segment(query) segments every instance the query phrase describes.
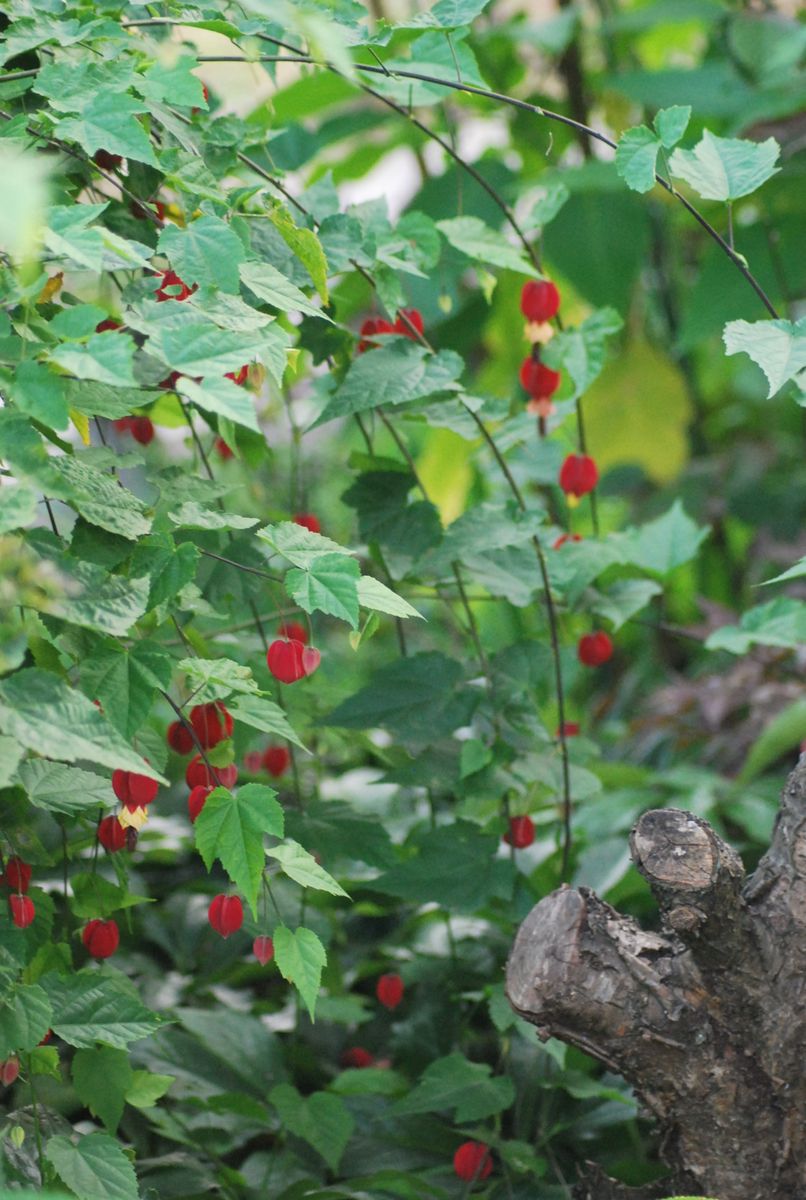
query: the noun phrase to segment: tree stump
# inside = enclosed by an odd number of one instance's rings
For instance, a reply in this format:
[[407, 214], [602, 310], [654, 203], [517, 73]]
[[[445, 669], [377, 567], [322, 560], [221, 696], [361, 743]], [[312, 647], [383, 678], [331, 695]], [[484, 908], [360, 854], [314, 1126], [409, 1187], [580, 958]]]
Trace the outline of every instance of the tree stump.
[[702, 820], [682, 810], [652, 810], [641, 817], [631, 835], [632, 859], [649, 883], [662, 915], [663, 933], [646, 932], [583, 886], [576, 891], [566, 885], [539, 902], [519, 928], [507, 969], [507, 993], [514, 1010], [536, 1026], [542, 1040], [553, 1036], [578, 1047], [626, 1078], [661, 1131], [661, 1154], [672, 1174], [658, 1186], [632, 1189], [610, 1180], [596, 1167], [575, 1189], [576, 1200], [650, 1200], [675, 1194], [715, 1197], [719, 1200], [802, 1200], [806, 1195], [806, 755], [787, 781], [770, 846], [752, 877], [746, 878], [739, 856]]

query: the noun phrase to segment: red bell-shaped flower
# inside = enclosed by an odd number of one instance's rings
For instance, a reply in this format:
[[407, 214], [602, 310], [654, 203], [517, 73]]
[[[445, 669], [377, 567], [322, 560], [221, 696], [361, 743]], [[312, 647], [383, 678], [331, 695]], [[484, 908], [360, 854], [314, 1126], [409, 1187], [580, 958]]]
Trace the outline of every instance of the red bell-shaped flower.
[[613, 651], [613, 644], [609, 635], [601, 630], [584, 636], [579, 641], [577, 650], [579, 661], [584, 665], [590, 667], [597, 667], [603, 665], [611, 658]]
[[519, 377], [522, 386], [533, 399], [542, 400], [549, 399], [557, 389], [561, 381], [561, 374], [529, 356], [522, 363]]
[[565, 459], [561, 467], [559, 475], [559, 485], [569, 498], [578, 501], [580, 497], [590, 492], [596, 487], [599, 477], [595, 461], [588, 455], [569, 454]]
[[127, 831], [121, 824], [116, 815], [112, 814], [102, 819], [98, 825], [97, 836], [99, 842], [110, 854], [121, 850], [127, 845]]
[[560, 304], [560, 297], [558, 289], [552, 281], [546, 279], [529, 281], [522, 287], [521, 298], [521, 310], [527, 320], [540, 323], [550, 320], [556, 315]]
[[95, 919], [88, 922], [82, 933], [82, 941], [91, 957], [99, 959], [109, 958], [117, 949], [119, 944], [119, 930], [116, 922], [111, 919], [107, 920]]
[[32, 900], [26, 895], [14, 894], [9, 897], [9, 903], [13, 924], [20, 929], [28, 927], [32, 923], [35, 918], [35, 907]]
[[131, 810], [146, 806], [155, 800], [159, 786], [157, 781], [138, 773], [121, 770], [116, 770], [112, 777], [112, 788], [118, 800]]
[[461, 1144], [453, 1156], [454, 1173], [464, 1182], [470, 1182], [484, 1180], [491, 1174], [493, 1164], [489, 1147], [484, 1143], [473, 1141], [468, 1141]]
[[208, 920], [213, 929], [224, 938], [228, 938], [232, 933], [236, 932], [241, 928], [243, 921], [243, 906], [240, 897], [223, 894], [218, 894], [211, 902], [208, 909]]
[[166, 734], [166, 739], [172, 750], [181, 755], [185, 755], [191, 752], [194, 746], [194, 741], [190, 729], [181, 721], [177, 720], [169, 724]]
[[386, 973], [379, 978], [376, 985], [376, 996], [379, 1002], [389, 1010], [393, 1010], [401, 1003], [404, 992], [404, 985], [401, 976], [395, 973]]
[[215, 747], [220, 741], [224, 740], [232, 735], [234, 725], [232, 716], [221, 701], [194, 706], [190, 713], [190, 723], [201, 746], [206, 749]]
[[515, 848], [526, 848], [534, 842], [535, 831], [533, 822], [527, 814], [510, 818], [508, 832], [504, 834], [504, 841]]

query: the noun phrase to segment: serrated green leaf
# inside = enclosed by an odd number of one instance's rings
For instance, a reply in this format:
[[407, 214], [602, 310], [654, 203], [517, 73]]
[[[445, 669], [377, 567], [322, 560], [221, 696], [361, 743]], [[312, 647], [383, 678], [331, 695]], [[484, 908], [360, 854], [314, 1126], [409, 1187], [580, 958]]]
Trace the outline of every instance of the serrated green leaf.
[[137, 385], [133, 372], [133, 363], [135, 347], [133, 339], [127, 334], [116, 331], [107, 331], [90, 337], [86, 343], [64, 342], [49, 353], [49, 361], [60, 367], [69, 374], [79, 379], [114, 385]]
[[358, 600], [361, 607], [402, 618], [418, 617], [424, 619], [422, 615], [404, 599], [385, 585], [373, 577], [369, 576], [362, 576], [358, 581], [357, 588]]
[[356, 560], [339, 553], [318, 556], [305, 571], [293, 568], [287, 572], [284, 583], [290, 597], [306, 612], [320, 611], [347, 621], [353, 628], [357, 628], [359, 608], [357, 584], [360, 577], [360, 569]]
[[312, 1146], [328, 1164], [333, 1171], [337, 1171], [340, 1160], [355, 1126], [355, 1121], [344, 1103], [339, 1097], [327, 1092], [315, 1092], [304, 1099], [291, 1084], [284, 1083], [272, 1088], [268, 1098], [278, 1111], [283, 1127]]
[[616, 535], [611, 539], [621, 555], [623, 561], [649, 571], [664, 575], [683, 563], [691, 560], [709, 533], [709, 528], [698, 526], [686, 513], [678, 498], [668, 511], [660, 517], [638, 528]]
[[289, 248], [302, 264], [310, 276], [323, 303], [327, 304], [329, 299], [327, 286], [328, 264], [321, 244], [316, 234], [310, 229], [296, 226], [286, 210], [278, 206], [267, 215]]
[[[273, 327], [248, 333], [236, 330], [220, 329], [210, 322], [203, 322], [200, 313], [193, 309], [192, 314], [200, 319], [191, 323], [184, 319], [171, 322], [166, 318], [161, 326], [150, 333], [149, 347], [170, 369], [191, 377], [204, 377], [205, 384], [211, 384], [214, 378], [235, 371], [264, 350], [267, 341], [273, 334]], [[244, 390], [229, 380], [225, 380], [241, 397], [242, 404]]]
[[108, 475], [84, 462], [77, 456], [64, 456], [50, 459], [51, 468], [63, 479], [65, 498], [89, 523], [131, 540], [149, 532], [151, 525], [144, 502]]
[[726, 625], [715, 631], [709, 636], [705, 644], [707, 649], [723, 649], [735, 654], [745, 654], [752, 644], [768, 645], [796, 649], [806, 641], [806, 602], [792, 597], [781, 597], [749, 609], [742, 615], [739, 625]]
[[768, 396], [772, 397], [788, 380], [795, 380], [802, 389], [806, 387], [806, 317], [794, 323], [783, 320], [768, 320], [752, 322], [737, 320], [726, 323], [723, 339], [727, 356], [742, 352], [748, 354], [764, 372], [769, 384]]
[[228, 700], [227, 707], [236, 722], [241, 722], [251, 727], [287, 740], [304, 750], [305, 747], [291, 726], [286, 715], [280, 707], [272, 701], [261, 696], [240, 694]]
[[37, 807], [50, 812], [72, 815], [87, 810], [97, 812], [98, 808], [110, 808], [118, 804], [109, 779], [79, 768], [69, 767], [61, 763], [48, 761], [44, 759], [30, 759], [20, 765], [18, 772], [19, 782], [26, 791], [31, 802]]
[[2, 487], [0, 491], [0, 534], [27, 527], [35, 521], [37, 513], [37, 499], [36, 494], [23, 484], [18, 483]]
[[359, 356], [354, 360], [344, 380], [335, 392], [312, 428], [338, 417], [371, 410], [386, 405], [397, 406], [442, 392], [458, 390], [457, 381], [464, 367], [462, 360], [452, 350], [433, 354], [404, 337]]
[[50, 1138], [45, 1146], [45, 1156], [63, 1183], [84, 1200], [138, 1200], [139, 1192], [133, 1164], [118, 1142], [107, 1134], [98, 1132], [82, 1136], [75, 1145], [67, 1136], [57, 1135]]
[[243, 529], [250, 528], [259, 523], [259, 518], [242, 516], [208, 508], [192, 501], [188, 501], [181, 505], [179, 509], [169, 512], [168, 517], [173, 523], [184, 528], [189, 528], [206, 530], [215, 529]]
[[514, 1084], [508, 1076], [491, 1076], [491, 1067], [485, 1063], [472, 1063], [461, 1054], [456, 1053], [433, 1061], [424, 1071], [419, 1082], [409, 1094], [395, 1104], [394, 1111], [399, 1115], [453, 1110], [456, 1124], [484, 1119], [506, 1110], [515, 1100]]
[[473, 260], [511, 270], [532, 276], [533, 272], [532, 266], [519, 250], [500, 232], [491, 228], [480, 219], [472, 216], [464, 216], [437, 221], [437, 228], [450, 244]]
[[269, 525], [258, 531], [257, 536], [294, 565], [307, 571], [322, 556], [335, 554], [350, 555], [355, 553], [331, 539], [313, 532], [294, 522], [281, 522], [274, 525]]
[[71, 976], [45, 975], [40, 982], [48, 995], [53, 1009], [52, 1028], [57, 1035], [74, 1047], [92, 1047], [97, 1041], [118, 1048], [125, 1048], [131, 1043], [150, 1036], [161, 1026], [161, 1018], [145, 1007], [139, 999], [133, 986], [125, 977], [117, 975], [102, 975], [93, 969], [84, 969]]
[[154, 642], [140, 640], [127, 648], [119, 642], [109, 642], [82, 663], [82, 685], [85, 692], [94, 700], [100, 701], [111, 722], [127, 738], [131, 738], [143, 725], [150, 712], [156, 688], [167, 689], [173, 670], [173, 661], [169, 654]]
[[150, 581], [148, 604], [149, 611], [168, 601], [175, 601], [183, 587], [194, 579], [200, 555], [198, 548], [190, 542], [184, 542], [177, 546], [171, 536], [159, 535], [146, 541], [139, 542], [132, 559], [131, 571], [134, 576], [147, 575]]
[[156, 1103], [168, 1090], [175, 1080], [176, 1076], [153, 1073], [147, 1070], [134, 1070], [132, 1076], [131, 1084], [125, 1095], [125, 1102], [139, 1109], [147, 1109], [153, 1107]]
[[142, 124], [137, 120], [137, 116], [145, 111], [145, 106], [127, 94], [107, 90], [90, 94], [77, 116], [71, 116], [56, 122], [58, 136], [79, 142], [90, 158], [100, 149], [156, 167], [157, 163], [149, 138]]
[[45, 991], [36, 984], [18, 984], [5, 994], [0, 1002], [0, 1060], [5, 1060], [11, 1053], [25, 1053], [35, 1048], [50, 1028], [52, 1014], [51, 1004]]
[[134, 75], [135, 88], [147, 98], [159, 102], [165, 102], [186, 107], [198, 107], [204, 109], [208, 107], [203, 93], [202, 82], [193, 72], [198, 65], [195, 56], [191, 54], [180, 54], [178, 58], [171, 62], [155, 62], [141, 75]]
[[692, 150], [676, 149], [670, 158], [670, 168], [674, 175], [685, 180], [705, 199], [732, 201], [751, 193], [780, 170], [776, 165], [780, 151], [777, 141], [771, 137], [762, 142], [718, 137], [706, 129], [699, 144]]
[[452, 911], [473, 912], [494, 898], [509, 900], [512, 894], [514, 879], [512, 864], [507, 860], [494, 858], [499, 839], [495, 835], [482, 833], [478, 827], [460, 819], [451, 825], [423, 832], [416, 840], [416, 853], [373, 880], [373, 889], [417, 903], [435, 902]]
[[0, 682], [0, 730], [18, 738], [22, 745], [47, 757], [71, 762], [85, 760], [116, 769], [130, 770], [165, 783], [165, 779], [134, 751], [89, 699], [52, 673], [38, 668], [29, 668], [18, 671]]
[[632, 190], [642, 193], [650, 191], [655, 184], [656, 162], [662, 142], [648, 127], [641, 125], [625, 131], [619, 139], [615, 159], [617, 173]]
[[628, 579], [616, 581], [606, 592], [594, 598], [592, 604], [592, 611], [610, 621], [614, 630], [618, 630], [633, 616], [644, 608], [655, 595], [662, 594], [663, 589], [659, 583], [651, 580]]
[[298, 989], [312, 1021], [323, 968], [327, 960], [325, 949], [316, 934], [310, 929], [299, 927], [293, 932], [284, 925], [275, 927], [273, 938], [276, 964], [283, 977]]
[[245, 253], [242, 241], [228, 223], [217, 217], [205, 215], [193, 220], [184, 229], [168, 223], [158, 238], [158, 250], [169, 258], [173, 267], [186, 284], [212, 285], [227, 293], [237, 293], [239, 289], [239, 267]]
[[96, 873], [87, 872], [74, 875], [71, 881], [73, 896], [71, 902], [71, 909], [78, 918], [85, 920], [93, 919], [97, 917], [107, 918], [117, 911], [149, 902], [149, 898], [133, 894], [126, 886], [113, 884]]
[[226, 699], [232, 692], [257, 694], [259, 690], [250, 668], [227, 658], [208, 660], [198, 658], [186, 658], [177, 663], [177, 669], [186, 675], [197, 703], [218, 699]]
[[266, 855], [280, 863], [284, 873], [304, 887], [324, 891], [336, 896], [344, 896], [348, 895], [332, 876], [320, 866], [312, 855], [296, 842], [288, 839], [283, 845], [267, 848]]
[[67, 595], [60, 598], [52, 605], [52, 612], [72, 624], [108, 635], [121, 637], [126, 635], [135, 623], [146, 611], [149, 593], [149, 580], [145, 578], [130, 578], [110, 574], [103, 568], [87, 562], [66, 558], [62, 566], [70, 589]]
[[675, 105], [658, 111], [653, 120], [653, 125], [659, 136], [665, 150], [671, 150], [683, 136], [688, 126], [691, 115], [691, 105]]
[[242, 891], [256, 919], [258, 893], [265, 864], [263, 837], [267, 834], [281, 838], [283, 831], [283, 811], [276, 799], [276, 793], [265, 785], [247, 784], [234, 794], [223, 788], [216, 788], [208, 797], [194, 825], [195, 842], [208, 870], [217, 858], [238, 890]]
[[35, 361], [26, 361], [19, 364], [15, 373], [12, 392], [15, 402], [20, 409], [44, 424], [55, 430], [65, 430], [68, 425], [68, 407], [66, 398], [64, 380], [45, 366]]
[[329, 321], [332, 319], [320, 308], [312, 304], [302, 291], [298, 288], [279, 271], [269, 263], [252, 261], [241, 263], [240, 277], [245, 286], [260, 299], [283, 312], [293, 312], [297, 311]]
[[94, 1115], [100, 1118], [109, 1133], [114, 1135], [123, 1113], [126, 1094], [132, 1083], [133, 1073], [126, 1051], [107, 1047], [78, 1050], [73, 1057], [71, 1071], [73, 1085], [80, 1099]]

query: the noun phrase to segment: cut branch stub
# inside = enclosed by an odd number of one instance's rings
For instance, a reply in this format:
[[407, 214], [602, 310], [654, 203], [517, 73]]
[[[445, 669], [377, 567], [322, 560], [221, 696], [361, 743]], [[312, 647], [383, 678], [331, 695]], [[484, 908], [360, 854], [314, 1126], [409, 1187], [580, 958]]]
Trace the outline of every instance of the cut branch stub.
[[625, 1077], [660, 1124], [663, 1157], [673, 1172], [657, 1193], [651, 1188], [633, 1192], [593, 1171], [575, 1192], [581, 1200], [679, 1194], [716, 1196], [721, 1200], [801, 1200], [806, 1194], [806, 1084], [802, 1067], [806, 1046], [806, 760], [792, 775], [785, 792], [771, 848], [747, 883], [739, 856], [702, 819], [678, 810], [649, 811], [638, 823], [631, 837], [632, 857], [658, 900], [664, 933], [644, 932], [633, 919], [620, 915], [588, 889], [564, 887], [538, 903], [520, 927], [507, 968], [507, 993], [516, 1012], [535, 1025], [542, 1038], [557, 1037], [582, 1049]]

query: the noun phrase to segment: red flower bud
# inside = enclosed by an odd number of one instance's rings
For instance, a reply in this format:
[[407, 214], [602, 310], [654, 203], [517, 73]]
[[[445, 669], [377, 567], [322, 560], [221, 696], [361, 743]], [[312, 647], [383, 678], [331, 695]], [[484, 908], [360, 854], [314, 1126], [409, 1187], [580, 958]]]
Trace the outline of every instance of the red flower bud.
[[19, 1060], [16, 1055], [12, 1055], [7, 1059], [0, 1063], [0, 1085], [7, 1087], [12, 1085], [16, 1080], [19, 1074], [20, 1068]]
[[98, 841], [110, 854], [122, 850], [126, 845], [126, 836], [127, 830], [120, 823], [116, 815], [112, 814], [102, 819], [98, 826], [97, 835]]
[[397, 319], [393, 327], [393, 331], [404, 335], [416, 341], [418, 332], [421, 336], [424, 331], [424, 323], [421, 313], [415, 308], [403, 309], [398, 312]]
[[184, 722], [178, 720], [169, 724], [166, 734], [166, 739], [168, 744], [177, 754], [184, 755], [189, 754], [193, 749], [195, 744], [191, 732]]
[[556, 285], [549, 280], [532, 280], [523, 285], [521, 296], [521, 310], [527, 320], [541, 323], [552, 319], [557, 313], [560, 303], [560, 296]]
[[171, 270], [157, 273], [162, 279], [155, 293], [155, 297], [158, 302], [173, 300], [181, 301], [185, 300], [197, 290], [197, 286], [188, 287], [178, 275]]
[[274, 948], [273, 941], [269, 936], [261, 935], [254, 938], [252, 949], [255, 957], [261, 965], [264, 965], [274, 957]]
[[288, 684], [295, 682], [303, 678], [306, 674], [303, 664], [303, 653], [306, 649], [303, 643], [294, 639], [287, 640], [276, 640], [271, 643], [267, 652], [267, 662], [268, 668], [272, 675], [281, 682]]
[[549, 399], [557, 389], [561, 381], [561, 374], [531, 357], [527, 357], [521, 365], [519, 378], [522, 386], [533, 399]]
[[489, 1148], [486, 1144], [474, 1141], [468, 1141], [461, 1144], [453, 1156], [454, 1173], [464, 1182], [480, 1181], [486, 1179], [492, 1171], [492, 1160]]
[[369, 1051], [362, 1047], [357, 1046], [345, 1049], [340, 1056], [340, 1062], [343, 1068], [347, 1068], [360, 1069], [372, 1066], [374, 1062], [373, 1056]]
[[191, 822], [194, 823], [202, 810], [209, 794], [214, 790], [212, 786], [198, 785], [193, 787], [188, 797], [188, 809]]
[[504, 834], [504, 841], [515, 848], [526, 848], [534, 842], [534, 824], [527, 814], [510, 818], [508, 832]]
[[218, 894], [211, 902], [208, 909], [208, 920], [213, 929], [224, 938], [228, 938], [232, 933], [236, 932], [241, 928], [243, 921], [243, 906], [240, 897]]
[[580, 732], [580, 725], [576, 722], [565, 722], [562, 727], [558, 727], [554, 737], [560, 738], [561, 728], [566, 739], [574, 736], [578, 736]]
[[17, 856], [12, 856], [7, 860], [5, 874], [0, 877], [0, 883], [4, 884], [18, 893], [26, 893], [30, 884], [32, 872], [32, 867]]
[[131, 811], [148, 805], [155, 799], [159, 786], [156, 780], [137, 773], [117, 769], [112, 775], [112, 787], [117, 799]]
[[559, 475], [559, 485], [566, 495], [577, 500], [594, 489], [598, 482], [599, 476], [595, 461], [588, 455], [569, 454], [565, 459], [561, 467]]
[[293, 522], [307, 529], [311, 532], [317, 534], [321, 533], [321, 525], [318, 519], [315, 515], [307, 513], [293, 515]]
[[196, 755], [190, 761], [187, 768], [185, 777], [187, 785], [192, 789], [200, 786], [214, 788], [218, 786], [230, 788], [237, 782], [238, 770], [235, 764], [224, 767], [213, 767], [209, 770], [200, 755]]
[[13, 924], [19, 928], [26, 928], [32, 923], [35, 917], [35, 907], [32, 900], [26, 895], [14, 894], [9, 897], [9, 902]]
[[243, 765], [246, 772], [250, 774], [259, 774], [263, 767], [263, 756], [260, 751], [248, 751], [244, 756]]
[[221, 459], [225, 461], [230, 459], [234, 456], [234, 452], [226, 442], [221, 438], [217, 437], [214, 444], [214, 448]]
[[578, 534], [564, 533], [556, 539], [552, 546], [552, 549], [559, 549], [560, 547], [568, 542], [580, 542], [583, 538]]
[[390, 1010], [395, 1009], [402, 1001], [404, 990], [403, 980], [399, 974], [393, 973], [386, 973], [379, 978], [376, 985], [376, 997], [383, 1006]]
[[376, 318], [370, 318], [365, 321], [360, 328], [360, 334], [362, 339], [359, 343], [357, 350], [358, 353], [363, 353], [368, 350], [374, 348], [376, 344], [370, 340], [373, 335], [391, 333], [395, 331], [393, 325], [384, 319]]
[[221, 741], [231, 736], [233, 729], [233, 718], [221, 701], [194, 706], [190, 713], [190, 722], [201, 746], [206, 749], [213, 748]]
[[99, 959], [109, 958], [117, 949], [119, 944], [119, 931], [116, 921], [110, 920], [92, 919], [84, 928], [82, 932], [82, 941], [91, 957]]
[[290, 763], [290, 754], [288, 748], [281, 746], [270, 746], [264, 752], [262, 758], [262, 763], [270, 775], [276, 778], [282, 775], [287, 769]]
[[225, 378], [232, 380], [237, 385], [242, 385], [247, 381], [248, 375], [248, 364], [244, 364], [237, 372], [229, 372], [225, 374]]
[[598, 631], [584, 636], [579, 641], [577, 650], [579, 661], [584, 665], [590, 667], [597, 667], [604, 664], [611, 658], [613, 651], [613, 644], [608, 634], [602, 631]]

